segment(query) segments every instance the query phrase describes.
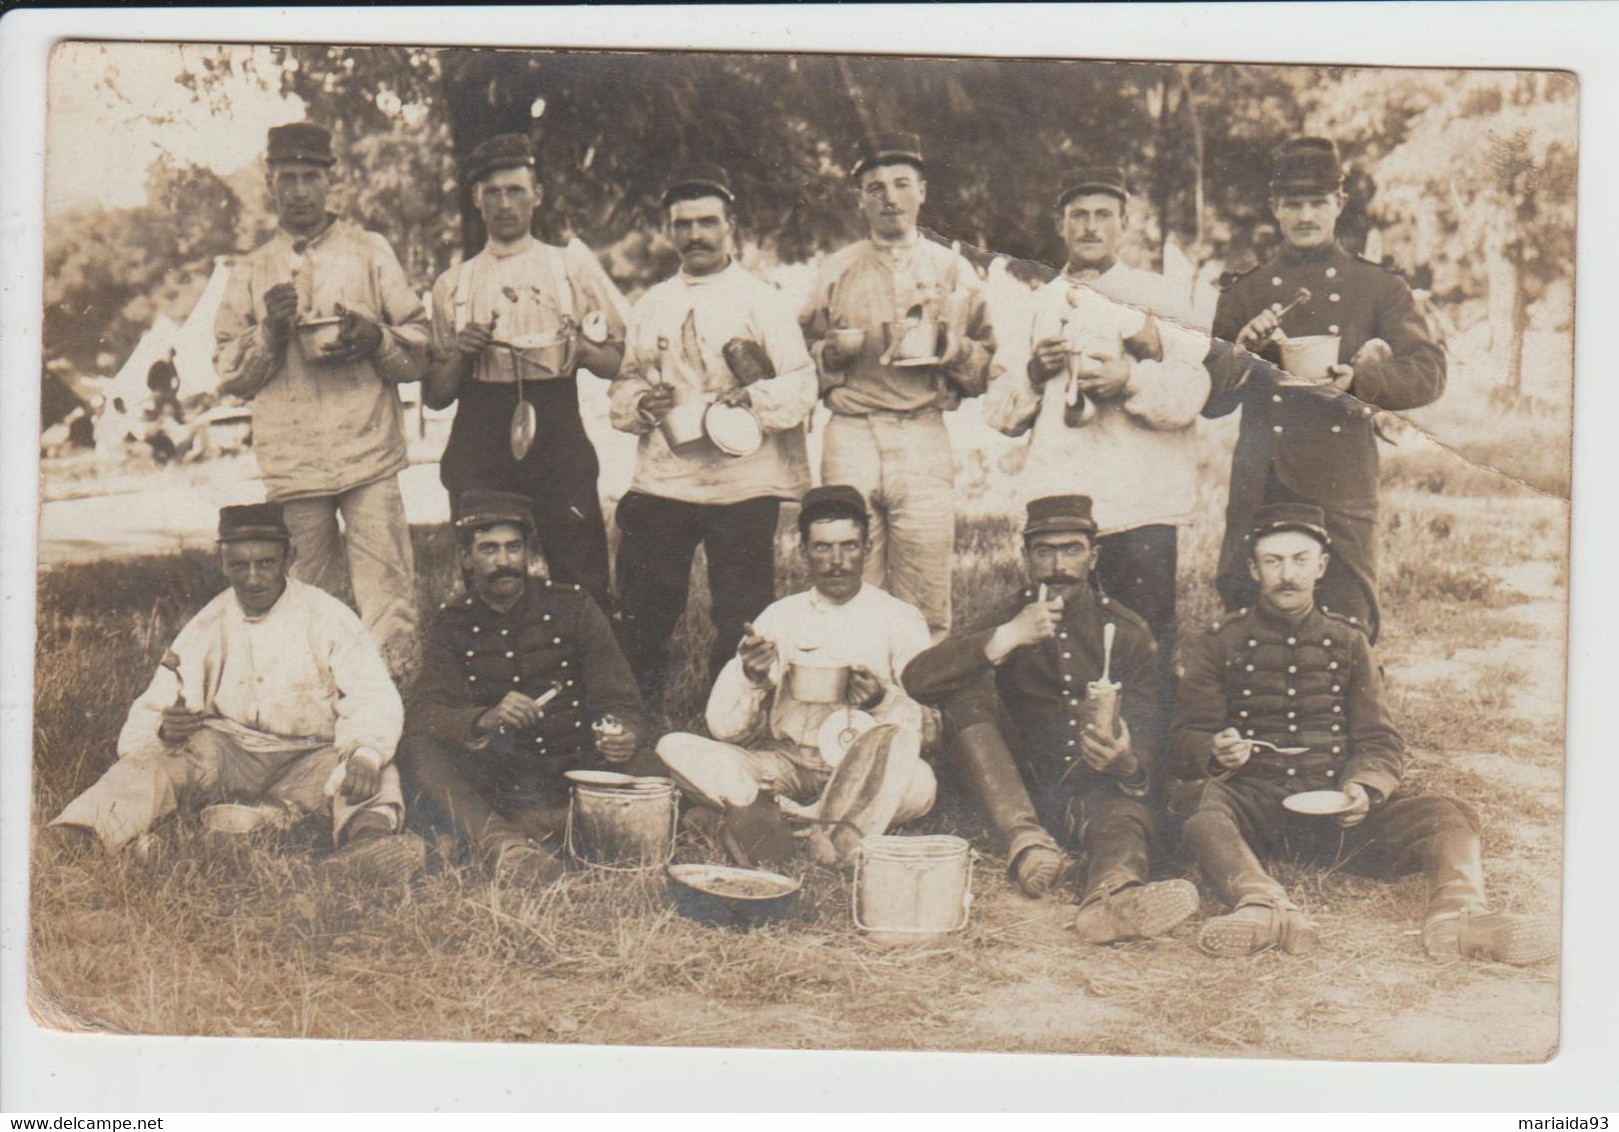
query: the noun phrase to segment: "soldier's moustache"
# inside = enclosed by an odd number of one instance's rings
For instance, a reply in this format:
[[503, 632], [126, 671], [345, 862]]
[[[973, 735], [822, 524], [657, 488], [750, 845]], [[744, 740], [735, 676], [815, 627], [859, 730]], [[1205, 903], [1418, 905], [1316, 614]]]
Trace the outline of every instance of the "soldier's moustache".
[[507, 578], [520, 579], [525, 576], [522, 571], [512, 569], [502, 568], [492, 572], [489, 576], [489, 581], [495, 581]]

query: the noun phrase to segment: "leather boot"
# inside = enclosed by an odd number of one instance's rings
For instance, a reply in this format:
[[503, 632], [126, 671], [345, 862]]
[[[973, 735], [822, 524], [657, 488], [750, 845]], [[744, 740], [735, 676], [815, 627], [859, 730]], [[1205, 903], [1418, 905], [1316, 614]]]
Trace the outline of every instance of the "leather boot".
[[999, 727], [994, 722], [980, 722], [959, 730], [951, 745], [951, 756], [984, 810], [996, 834], [1005, 842], [1011, 877], [1025, 894], [1037, 898], [1046, 895], [1059, 879], [1067, 862], [1056, 841], [1041, 825], [1033, 803]]
[[1306, 954], [1316, 947], [1319, 937], [1318, 928], [1305, 913], [1289, 902], [1257, 903], [1239, 905], [1232, 913], [1206, 921], [1199, 930], [1197, 944], [1200, 950], [1217, 957], [1244, 957], [1277, 947], [1292, 955]]
[[1497, 911], [1480, 913], [1443, 913], [1431, 916], [1422, 931], [1422, 945], [1431, 958], [1449, 962], [1459, 958], [1487, 960], [1521, 966], [1544, 962], [1556, 957], [1559, 943], [1558, 922], [1553, 918]]
[[1082, 905], [1072, 927], [1082, 940], [1099, 945], [1165, 936], [1192, 916], [1199, 906], [1199, 897], [1195, 886], [1183, 878], [1146, 884], [1133, 884], [1114, 892], [1100, 896]]

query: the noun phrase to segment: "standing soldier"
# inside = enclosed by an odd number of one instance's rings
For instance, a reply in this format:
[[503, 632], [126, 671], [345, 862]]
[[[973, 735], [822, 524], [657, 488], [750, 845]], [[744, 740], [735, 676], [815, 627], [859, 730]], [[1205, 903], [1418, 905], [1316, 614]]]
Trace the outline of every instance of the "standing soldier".
[[[685, 606], [692, 559], [699, 542], [706, 546], [715, 641], [704, 681], [734, 654], [745, 625], [774, 599], [774, 546], [781, 501], [798, 499], [810, 485], [804, 423], [816, 400], [817, 379], [790, 306], [778, 292], [737, 265], [731, 253], [735, 197], [724, 169], [700, 164], [676, 171], [663, 196], [670, 234], [681, 257], [681, 270], [643, 295], [630, 318], [625, 364], [610, 393], [613, 427], [640, 436], [634, 480], [618, 506], [618, 579], [626, 651], [648, 704], [660, 703], [668, 682], [668, 640]], [[708, 436], [696, 414], [716, 402], [732, 408], [746, 433], [736, 438]]]
[[408, 463], [398, 385], [421, 378], [430, 335], [425, 312], [385, 238], [326, 211], [333, 158], [328, 130], [309, 122], [271, 128], [268, 138], [268, 184], [280, 220], [277, 233], [235, 266], [215, 321], [215, 363], [223, 393], [252, 400], [256, 454], [268, 499], [282, 504], [296, 553], [294, 575], [333, 594], [342, 590], [347, 573], [361, 617], [396, 678], [411, 665], [417, 624], [412, 546], [397, 475]]
[[[1247, 570], [1246, 537], [1258, 508], [1272, 502], [1303, 502], [1323, 508], [1334, 551], [1319, 590], [1323, 608], [1346, 616], [1375, 642], [1379, 627], [1376, 554], [1379, 461], [1373, 424], [1377, 409], [1409, 410], [1434, 402], [1444, 390], [1446, 357], [1431, 337], [1408, 286], [1394, 272], [1348, 253], [1334, 238], [1335, 224], [1346, 202], [1337, 147], [1329, 139], [1308, 137], [1284, 143], [1273, 157], [1270, 204], [1285, 244], [1275, 258], [1235, 279], [1219, 299], [1213, 329], [1216, 339], [1237, 345], [1239, 353], [1218, 347], [1209, 355], [1214, 392], [1203, 414], [1217, 418], [1243, 407], [1240, 432], [1233, 458], [1229, 503], [1216, 584], [1228, 611], [1253, 606], [1257, 589]], [[1315, 335], [1338, 337], [1336, 361], [1320, 384], [1292, 380], [1240, 353], [1249, 349], [1268, 362], [1280, 362], [1280, 338]]]
[[1010, 436], [1032, 431], [1023, 491], [1029, 499], [1078, 491], [1092, 497], [1099, 530], [1096, 578], [1103, 592], [1143, 617], [1158, 644], [1157, 694], [1165, 720], [1173, 710], [1176, 627], [1177, 526], [1189, 521], [1197, 501], [1195, 426], [1211, 387], [1203, 363], [1209, 337], [1190, 330], [1186, 296], [1175, 295], [1163, 276], [1119, 263], [1116, 252], [1128, 224], [1128, 193], [1122, 168], [1104, 166], [1078, 169], [1065, 176], [1057, 202], [1057, 225], [1069, 257], [1063, 273], [1039, 290], [1031, 333], [1007, 339], [996, 356], [999, 373], [984, 400], [985, 421]]
[[866, 581], [921, 609], [936, 640], [950, 629], [951, 566], [954, 544], [954, 460], [942, 413], [986, 389], [994, 344], [985, 298], [975, 270], [961, 255], [920, 236], [916, 219], [927, 194], [920, 140], [912, 133], [879, 134], [863, 142], [852, 170], [870, 237], [838, 251], [824, 262], [800, 320], [819, 368], [821, 389], [833, 414], [824, 439], [822, 481], [852, 485], [866, 495], [873, 513]]
[[483, 251], [440, 276], [433, 289], [433, 361], [424, 380], [424, 401], [433, 409], [459, 403], [440, 468], [453, 508], [468, 490], [513, 491], [531, 500], [537, 540], [551, 578], [582, 585], [600, 607], [610, 609], [607, 543], [598, 490], [599, 461], [580, 417], [576, 373], [581, 367], [609, 381], [619, 372], [624, 335], [623, 298], [584, 245], [574, 242], [565, 249], [540, 242], [531, 235], [533, 216], [542, 199], [529, 138], [509, 133], [482, 142], [470, 155], [466, 171], [489, 236]]

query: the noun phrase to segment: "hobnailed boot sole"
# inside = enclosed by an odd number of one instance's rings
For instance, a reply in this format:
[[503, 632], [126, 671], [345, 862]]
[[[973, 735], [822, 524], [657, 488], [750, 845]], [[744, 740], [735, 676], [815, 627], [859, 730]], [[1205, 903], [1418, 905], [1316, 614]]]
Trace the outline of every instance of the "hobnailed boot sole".
[[334, 878], [350, 881], [365, 881], [384, 884], [403, 885], [426, 870], [426, 844], [418, 835], [409, 832], [368, 837], [350, 841], [325, 861], [325, 870]]
[[1528, 916], [1505, 912], [1492, 912], [1475, 915], [1446, 916], [1431, 922], [1423, 929], [1422, 940], [1425, 951], [1433, 958], [1444, 961], [1466, 958], [1498, 962], [1516, 966], [1527, 966], [1549, 961], [1557, 956], [1559, 942], [1558, 923], [1551, 918]]
[[1060, 851], [1037, 845], [1024, 850], [1018, 857], [1013, 870], [1013, 878], [1017, 886], [1025, 896], [1035, 899], [1046, 897], [1056, 887], [1065, 869], [1066, 863], [1064, 856]]
[[1076, 933], [1087, 942], [1099, 945], [1151, 938], [1167, 935], [1197, 912], [1200, 901], [1196, 887], [1184, 878], [1141, 885], [1134, 885], [1082, 907], [1072, 926]]
[[524, 843], [516, 843], [509, 846], [502, 851], [497, 861], [494, 872], [496, 883], [504, 887], [538, 887], [551, 884], [565, 875], [566, 867], [561, 859], [541, 847]]
[[[1313, 951], [1319, 944], [1319, 930], [1313, 921], [1299, 910], [1274, 908], [1264, 905], [1249, 905], [1230, 914], [1207, 921], [1198, 932], [1197, 943], [1199, 949], [1213, 957], [1240, 958], [1277, 948], [1290, 955], [1302, 955]], [[1243, 916], [1250, 909], [1259, 909], [1268, 916]]]

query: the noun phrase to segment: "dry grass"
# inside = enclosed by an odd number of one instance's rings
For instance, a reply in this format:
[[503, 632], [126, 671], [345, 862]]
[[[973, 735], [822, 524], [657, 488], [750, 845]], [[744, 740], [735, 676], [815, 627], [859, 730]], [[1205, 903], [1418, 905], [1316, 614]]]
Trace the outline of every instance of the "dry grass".
[[[1322, 922], [1326, 945], [1312, 957], [1212, 961], [1178, 938], [1102, 949], [1080, 947], [1064, 929], [1071, 908], [1022, 900], [1003, 878], [1004, 862], [987, 854], [975, 865], [973, 922], [959, 938], [919, 952], [881, 951], [852, 931], [846, 879], [804, 863], [805, 898], [797, 921], [746, 934], [700, 926], [676, 916], [658, 878], [582, 872], [527, 898], [495, 890], [479, 872], [446, 866], [396, 894], [336, 892], [319, 875], [320, 822], [286, 833], [221, 844], [184, 816], [159, 830], [152, 856], [61, 862], [34, 850], [31, 943], [34, 1011], [47, 1025], [150, 1033], [791, 1047], [976, 1049], [1217, 1056], [1541, 1060], [1555, 1049], [1557, 972], [1428, 963], [1408, 931], [1421, 921], [1420, 883], [1372, 883], [1337, 870], [1282, 864], [1278, 874]], [[1555, 909], [1561, 865], [1561, 717], [1533, 696], [1532, 673], [1495, 645], [1527, 645], [1537, 637], [1532, 612], [1564, 603], [1560, 578], [1538, 594], [1502, 583], [1513, 565], [1561, 562], [1568, 512], [1555, 501], [1476, 469], [1434, 466], [1430, 452], [1390, 457], [1385, 532], [1386, 664], [1395, 711], [1413, 746], [1412, 789], [1465, 796], [1484, 813], [1493, 897], [1505, 906]], [[206, 554], [60, 568], [41, 580], [34, 762], [36, 819], [47, 817], [106, 768], [124, 712], [174, 633], [218, 585]], [[958, 538], [955, 604], [964, 625], [1018, 579], [1006, 468], [978, 466]], [[1210, 429], [1203, 517], [1182, 533], [1181, 621], [1191, 629], [1215, 612], [1208, 580], [1218, 543], [1228, 429]], [[424, 613], [456, 585], [449, 532], [414, 531]], [[960, 829], [988, 850], [980, 820], [950, 792], [918, 830]], [[701, 710], [702, 682], [689, 663], [668, 698], [668, 722], [683, 726]], [[677, 635], [688, 656], [706, 653], [706, 589], [698, 583]], [[782, 592], [801, 584], [787, 527], [781, 544]], [[708, 859], [711, 846], [682, 842], [683, 859]]]

